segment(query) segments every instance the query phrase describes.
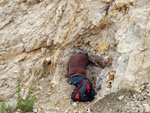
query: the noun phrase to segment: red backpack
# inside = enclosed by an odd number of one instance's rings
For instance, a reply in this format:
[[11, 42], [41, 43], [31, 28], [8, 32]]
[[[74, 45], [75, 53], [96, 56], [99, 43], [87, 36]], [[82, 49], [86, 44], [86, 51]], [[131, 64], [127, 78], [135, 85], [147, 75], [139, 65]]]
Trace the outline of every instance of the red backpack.
[[83, 101], [82, 102], [92, 101], [93, 100], [95, 95], [95, 91], [94, 91], [92, 83], [87, 79], [84, 79], [80, 81], [76, 86], [76, 87], [72, 93], [71, 98], [74, 102], [77, 101], [81, 101], [79, 102]]

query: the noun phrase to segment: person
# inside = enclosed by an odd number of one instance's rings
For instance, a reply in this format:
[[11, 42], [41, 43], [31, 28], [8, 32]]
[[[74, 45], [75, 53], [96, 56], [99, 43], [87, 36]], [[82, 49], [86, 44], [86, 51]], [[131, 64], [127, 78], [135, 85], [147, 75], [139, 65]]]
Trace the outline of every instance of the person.
[[83, 102], [92, 101], [94, 98], [95, 92], [93, 88], [93, 86], [89, 79], [86, 76], [86, 67], [88, 66], [89, 62], [88, 58], [84, 51], [85, 50], [78, 48], [75, 54], [76, 55], [71, 56], [68, 63], [68, 78], [67, 82], [70, 84], [75, 86], [75, 88], [72, 93], [71, 98], [74, 101], [78, 101]]

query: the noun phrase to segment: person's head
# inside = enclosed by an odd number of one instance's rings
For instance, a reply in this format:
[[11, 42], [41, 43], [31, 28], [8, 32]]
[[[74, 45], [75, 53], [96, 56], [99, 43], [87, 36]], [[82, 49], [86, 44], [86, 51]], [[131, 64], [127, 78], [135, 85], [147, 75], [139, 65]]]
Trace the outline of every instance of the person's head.
[[82, 49], [78, 48], [76, 52], [78, 54], [85, 54], [85, 51]]

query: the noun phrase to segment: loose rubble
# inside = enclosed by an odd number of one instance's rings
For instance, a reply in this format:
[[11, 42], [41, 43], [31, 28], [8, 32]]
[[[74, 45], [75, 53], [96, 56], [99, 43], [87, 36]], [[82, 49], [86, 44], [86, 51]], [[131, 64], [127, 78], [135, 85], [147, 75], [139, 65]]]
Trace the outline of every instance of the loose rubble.
[[108, 95], [102, 99], [96, 102], [93, 107], [93, 113], [149, 113], [150, 111], [150, 84], [144, 83], [146, 84], [143, 84], [144, 89], [139, 92], [136, 91], [126, 90], [125, 89]]

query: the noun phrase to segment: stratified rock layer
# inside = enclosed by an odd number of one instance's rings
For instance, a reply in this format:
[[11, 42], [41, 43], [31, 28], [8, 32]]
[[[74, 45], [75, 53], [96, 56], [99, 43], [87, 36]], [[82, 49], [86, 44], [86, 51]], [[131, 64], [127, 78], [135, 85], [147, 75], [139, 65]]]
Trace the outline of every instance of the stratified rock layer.
[[[67, 84], [67, 80], [66, 76], [67, 72], [67, 63], [70, 57], [75, 51], [79, 47], [84, 49], [93, 63], [88, 66], [87, 71], [87, 76], [93, 83], [97, 93], [95, 101], [109, 93], [125, 88], [129, 89], [140, 90], [143, 83], [150, 82], [150, 13], [150, 0], [71, 0], [5, 0], [1, 0], [0, 3], [0, 76], [0, 102], [5, 101], [9, 103], [13, 106], [15, 105], [17, 100], [15, 94], [18, 83], [21, 83], [22, 94], [25, 98], [29, 89], [31, 89], [34, 96], [37, 96], [38, 100], [36, 107], [40, 109], [48, 108], [50, 110], [58, 112], [73, 112], [74, 110], [87, 111], [87, 107], [91, 106], [87, 103], [79, 103], [75, 104], [71, 102], [70, 98], [71, 92], [74, 87]], [[89, 109], [88, 112], [92, 112]]]

